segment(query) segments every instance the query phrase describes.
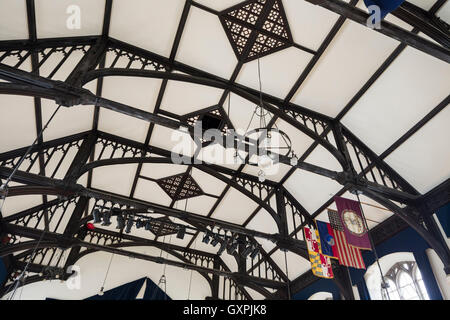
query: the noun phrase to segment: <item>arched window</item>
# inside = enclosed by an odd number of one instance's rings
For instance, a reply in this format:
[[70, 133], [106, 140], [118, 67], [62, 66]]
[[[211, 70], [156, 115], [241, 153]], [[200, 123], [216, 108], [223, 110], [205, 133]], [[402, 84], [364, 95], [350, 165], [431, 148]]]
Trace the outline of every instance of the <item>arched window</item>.
[[383, 300], [430, 300], [427, 292], [419, 269], [415, 261], [403, 261], [395, 264], [391, 267], [385, 275], [385, 280], [387, 288], [387, 292], [382, 288], [382, 296]]
[[309, 297], [308, 300], [333, 300], [333, 296], [332, 293], [328, 292], [317, 292]]

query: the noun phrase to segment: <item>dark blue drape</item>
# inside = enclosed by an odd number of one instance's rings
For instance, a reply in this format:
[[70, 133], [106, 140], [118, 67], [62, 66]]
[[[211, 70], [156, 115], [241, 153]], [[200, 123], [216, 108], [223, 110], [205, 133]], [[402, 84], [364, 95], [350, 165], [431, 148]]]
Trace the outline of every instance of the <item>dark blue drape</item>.
[[135, 300], [146, 279], [147, 278], [142, 278], [123, 285], [109, 290], [105, 291], [103, 295], [96, 295], [88, 298], [85, 300]]
[[0, 258], [0, 287], [3, 284], [6, 279], [6, 272], [7, 274], [6, 268], [3, 262], [2, 258]]
[[167, 296], [165, 292], [158, 287], [151, 279], [147, 278], [146, 288], [145, 291], [144, 295], [143, 300], [170, 300], [172, 299], [168, 296]]
[[143, 298], [138, 300], [171, 300], [151, 279], [147, 278], [142, 278], [134, 281], [104, 292], [103, 296], [97, 295], [93, 296], [86, 299], [87, 300], [135, 300], [145, 282], [146, 282], [146, 286]]
[[306, 300], [312, 295], [315, 293], [320, 292], [328, 292], [332, 293], [333, 297], [333, 300], [340, 300], [340, 293], [338, 288], [334, 282], [335, 281], [333, 281], [329, 279], [319, 279], [312, 284], [296, 294], [292, 296], [294, 300]]
[[450, 204], [438, 210], [436, 214], [441, 225], [447, 237], [450, 237]]
[[365, 5], [368, 7], [374, 5], [380, 7], [381, 15], [382, 19], [383, 18], [389, 13], [393, 11], [405, 1], [406, 0], [364, 0]]

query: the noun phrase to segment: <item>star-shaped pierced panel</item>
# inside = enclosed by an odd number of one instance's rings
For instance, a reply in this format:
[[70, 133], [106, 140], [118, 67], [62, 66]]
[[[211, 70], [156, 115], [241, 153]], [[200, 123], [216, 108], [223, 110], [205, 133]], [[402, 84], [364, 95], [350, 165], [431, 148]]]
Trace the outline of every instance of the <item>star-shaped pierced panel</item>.
[[178, 227], [172, 223], [170, 219], [166, 217], [162, 217], [162, 218], [153, 219], [147, 222], [148, 225], [144, 227], [153, 233], [154, 235], [159, 237], [177, 233], [178, 231]]
[[158, 185], [170, 196], [172, 200], [180, 200], [202, 195], [204, 194], [201, 188], [191, 176], [184, 173], [164, 178], [157, 180]]
[[293, 42], [286, 15], [281, 0], [254, 0], [252, 1], [246, 1], [223, 11], [219, 16], [226, 33], [239, 60], [246, 62], [291, 46]]

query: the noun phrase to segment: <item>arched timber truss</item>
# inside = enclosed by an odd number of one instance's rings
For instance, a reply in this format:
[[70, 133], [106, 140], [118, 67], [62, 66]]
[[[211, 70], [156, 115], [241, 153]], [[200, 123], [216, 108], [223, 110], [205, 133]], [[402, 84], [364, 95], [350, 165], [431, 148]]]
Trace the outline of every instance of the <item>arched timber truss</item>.
[[[189, 158], [185, 158], [188, 168], [195, 168], [217, 179], [246, 196], [259, 205], [257, 210], [265, 209], [277, 226], [278, 233], [270, 234], [247, 228], [248, 220], [243, 226], [190, 212], [135, 199], [132, 194], [126, 197], [79, 185], [77, 181], [85, 173], [91, 179], [94, 168], [127, 164], [138, 164], [133, 191], [143, 163], [172, 163], [170, 151], [149, 145], [151, 130], [144, 144], [98, 130], [98, 109], [104, 108], [157, 125], [177, 130], [182, 126], [192, 133], [194, 129], [183, 117], [161, 110], [153, 113], [101, 97], [102, 80], [106, 77], [140, 77], [184, 82], [222, 89], [224, 94], [217, 107], [222, 111], [225, 98], [230, 91], [252, 103], [259, 103], [259, 92], [235, 82], [236, 75], [230, 81], [176, 61], [175, 54], [190, 6], [200, 6], [191, 0], [186, 2], [171, 56], [167, 58], [110, 37], [106, 31], [100, 36], [48, 39], [36, 39], [34, 1], [28, 0], [30, 40], [0, 41], [0, 90], [0, 94], [21, 95], [35, 97], [35, 108], [40, 108], [40, 98], [50, 99], [67, 108], [96, 108], [93, 130], [49, 141], [38, 141], [12, 180], [19, 185], [8, 188], [7, 197], [27, 195], [53, 195], [59, 198], [6, 217], [0, 216], [1, 235], [11, 234], [11, 241], [0, 247], [0, 254], [8, 263], [9, 277], [3, 288], [4, 294], [18, 272], [22, 270], [41, 236], [37, 255], [28, 268], [34, 275], [26, 279], [25, 284], [47, 279], [66, 278], [65, 268], [87, 254], [103, 251], [159, 263], [165, 263], [199, 272], [210, 284], [213, 299], [227, 298], [219, 293], [219, 282], [230, 281], [240, 299], [252, 299], [244, 287], [252, 288], [266, 297], [286, 297], [289, 278], [271, 258], [271, 254], [278, 249], [287, 250], [308, 259], [305, 243], [297, 238], [297, 234], [333, 201], [332, 197], [315, 212], [308, 212], [282, 184], [296, 169], [304, 170], [332, 179], [343, 186], [338, 195], [348, 191], [362, 193], [390, 210], [420, 234], [437, 253], [444, 264], [446, 273], [450, 275], [450, 253], [432, 217], [435, 210], [450, 201], [450, 184], [449, 179], [426, 194], [421, 194], [383, 160], [387, 155], [378, 156], [340, 122], [341, 114], [335, 119], [273, 96], [263, 93], [264, 108], [276, 118], [283, 120], [314, 141], [314, 145], [299, 160], [294, 168], [287, 157], [281, 157], [279, 161], [292, 167], [286, 177], [279, 182], [267, 180], [261, 183], [256, 177], [241, 171], [206, 163], [196, 164]], [[206, 231], [207, 227], [218, 226], [257, 244], [256, 238], [263, 238], [274, 242], [277, 246], [269, 253], [262, 249], [250, 267], [237, 253], [238, 272], [231, 272], [219, 256], [185, 247], [181, 247], [105, 230], [87, 230], [85, 224], [93, 218], [88, 206], [89, 199], [95, 202], [101, 201], [104, 206], [146, 211], [150, 209], [167, 216], [179, 219], [197, 229], [197, 233]], [[417, 36], [415, 32], [404, 32], [384, 21], [379, 32], [401, 41], [403, 46], [409, 45], [445, 61], [449, 62], [449, 50]], [[317, 1], [307, 0], [343, 15], [323, 44], [325, 49], [346, 18], [362, 24], [366, 16], [354, 8], [355, 0], [347, 4], [336, 0]], [[341, 166], [341, 171], [333, 171], [304, 161], [317, 145], [323, 146]], [[0, 179], [6, 179], [29, 147], [25, 147], [0, 154]], [[73, 149], [77, 152], [63, 179], [54, 178], [59, 166], [51, 173], [45, 168], [55, 153], [62, 153], [62, 159]], [[83, 57], [64, 82], [50, 79], [74, 51], [83, 51]], [[125, 250], [132, 246], [153, 246], [167, 252], [177, 260], [153, 257]], [[54, 53], [62, 53], [63, 59], [48, 77], [39, 76], [39, 67]], [[441, 33], [433, 33], [426, 28], [432, 21], [421, 21], [421, 26], [414, 23], [404, 11], [398, 14], [442, 45], [446, 43]], [[346, 274], [335, 264], [336, 281], [346, 299], [352, 297]], [[70, 252], [62, 267], [51, 259], [44, 261], [45, 254], [54, 254], [58, 247]], [[98, 80], [97, 91], [92, 93], [82, 87], [91, 80]], [[31, 56], [33, 72], [21, 71], [22, 63]], [[105, 29], [109, 22], [112, 1], [107, 0], [105, 11]], [[69, 221], [62, 233], [56, 231], [64, 214]], [[126, 67], [116, 68], [118, 58], [129, 59]], [[308, 69], [312, 69], [323, 51], [317, 51]], [[442, 110], [449, 102], [449, 96], [436, 107], [436, 111]], [[300, 77], [291, 92], [295, 92], [308, 75]], [[41, 169], [39, 174], [29, 172], [36, 161]], [[15, 57], [17, 62], [6, 64], [1, 62], [8, 57]], [[276, 208], [271, 207], [269, 200], [273, 195], [276, 199]], [[107, 66], [105, 58], [107, 54], [113, 57]], [[142, 67], [136, 68], [132, 66], [137, 60]], [[93, 157], [96, 149], [101, 150], [98, 157]], [[111, 152], [107, 155], [102, 152], [109, 148]], [[441, 1], [431, 11], [435, 12]], [[243, 66], [241, 61], [236, 70]], [[278, 293], [272, 296], [273, 289]]]

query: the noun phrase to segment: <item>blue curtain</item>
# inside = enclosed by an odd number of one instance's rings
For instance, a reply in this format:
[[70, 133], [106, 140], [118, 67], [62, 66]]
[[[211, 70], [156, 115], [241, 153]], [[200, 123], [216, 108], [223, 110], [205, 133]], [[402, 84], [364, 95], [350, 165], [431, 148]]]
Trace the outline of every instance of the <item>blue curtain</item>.
[[146, 287], [143, 299], [141, 300], [170, 300], [172, 299], [168, 296], [167, 296], [165, 292], [158, 287], [151, 279], [147, 278], [146, 281]]
[[6, 279], [6, 275], [7, 271], [2, 259], [1, 257], [0, 260], [0, 286], [3, 285], [3, 284]]
[[403, 0], [364, 0], [365, 5], [368, 7], [374, 5], [380, 7], [381, 13], [381, 17], [383, 18], [388, 14], [393, 11], [398, 7], [405, 1]]
[[437, 211], [436, 215], [447, 237], [450, 237], [450, 204], [448, 204]]
[[123, 285], [104, 292], [103, 296], [98, 295], [92, 296], [84, 300], [135, 300], [146, 279], [147, 278], [142, 278]]
[[301, 291], [293, 295], [293, 299], [296, 300], [306, 300], [312, 295], [315, 293], [320, 292], [328, 292], [332, 293], [333, 297], [333, 300], [340, 300], [340, 294], [339, 289], [333, 281], [329, 279], [319, 279]]
[[146, 282], [146, 286], [143, 298], [138, 300], [171, 300], [151, 279], [147, 278], [142, 278], [123, 285], [110, 290], [104, 292], [103, 296], [97, 295], [93, 296], [86, 299], [87, 300], [135, 300], [145, 282]]

